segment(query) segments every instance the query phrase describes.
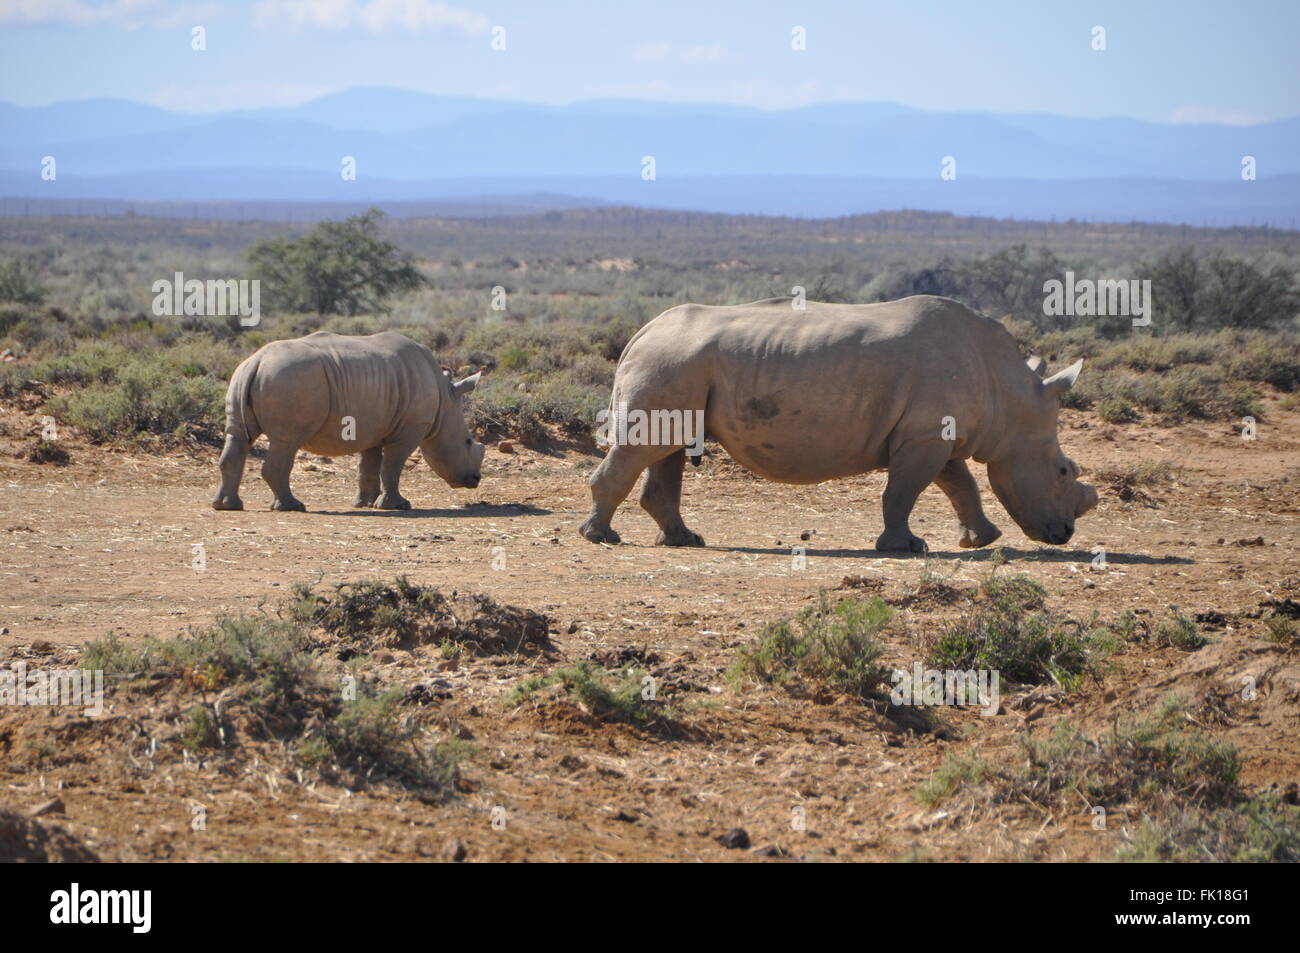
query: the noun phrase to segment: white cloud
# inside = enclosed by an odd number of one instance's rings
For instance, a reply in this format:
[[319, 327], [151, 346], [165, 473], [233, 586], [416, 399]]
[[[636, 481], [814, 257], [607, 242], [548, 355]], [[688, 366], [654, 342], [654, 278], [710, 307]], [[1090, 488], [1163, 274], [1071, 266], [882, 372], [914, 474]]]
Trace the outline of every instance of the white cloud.
[[694, 63], [716, 62], [726, 57], [727, 51], [725, 44], [719, 42], [708, 45], [691, 47], [684, 51], [682, 57], [685, 62]]
[[666, 42], [649, 42], [637, 46], [634, 51], [634, 59], [640, 62], [655, 62], [674, 58], [682, 62], [693, 64], [716, 62], [726, 58], [728, 51], [726, 45], [721, 42], [705, 45], [692, 46], [677, 52], [673, 46]]
[[634, 52], [634, 57], [637, 61], [646, 62], [662, 60], [671, 55], [672, 49], [670, 44], [662, 42], [648, 43], [638, 46]]
[[78, 27], [119, 26], [128, 29], [150, 28], [165, 29], [198, 24], [219, 15], [220, 11], [216, 3], [167, 4], [161, 0], [110, 0], [104, 3], [90, 3], [83, 0], [0, 0], [0, 23], [36, 25], [65, 25]]
[[360, 29], [375, 35], [393, 32], [416, 33], [458, 32], [467, 36], [482, 35], [488, 31], [491, 21], [485, 16], [429, 0], [268, 0], [257, 0], [253, 7], [253, 21], [260, 28], [297, 30], [314, 29], [333, 31]]

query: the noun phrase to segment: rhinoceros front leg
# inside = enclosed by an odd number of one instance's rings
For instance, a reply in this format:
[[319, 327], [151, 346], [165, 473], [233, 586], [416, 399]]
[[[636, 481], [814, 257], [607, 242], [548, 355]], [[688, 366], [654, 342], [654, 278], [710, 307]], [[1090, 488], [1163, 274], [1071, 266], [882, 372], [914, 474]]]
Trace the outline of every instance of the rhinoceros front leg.
[[983, 510], [976, 482], [964, 460], [950, 459], [935, 479], [935, 483], [942, 489], [952, 505], [960, 522], [962, 532], [958, 542], [962, 548], [977, 548], [990, 544], [1002, 535], [1000, 530], [988, 520]]
[[275, 497], [271, 509], [282, 511], [305, 511], [305, 506], [292, 495], [289, 478], [296, 456], [298, 447], [288, 443], [271, 441], [262, 468], [262, 475]]
[[243, 510], [243, 504], [238, 494], [250, 445], [245, 437], [228, 434], [219, 461], [221, 476], [221, 484], [216, 496], [212, 502], [212, 507], [217, 510]]
[[382, 447], [374, 447], [363, 452], [360, 457], [358, 476], [358, 495], [352, 504], [356, 507], [370, 507], [374, 505], [380, 493], [380, 474], [383, 451]]
[[910, 532], [910, 514], [920, 493], [937, 477], [947, 460], [951, 448], [946, 442], [936, 441], [923, 443], [903, 444], [891, 453], [888, 469], [888, 479], [883, 498], [884, 531], [877, 539], [875, 549], [881, 551], [925, 552], [926, 542]]
[[686, 527], [680, 513], [680, 503], [685, 453], [682, 449], [651, 465], [640, 498], [640, 506], [654, 518], [661, 529], [655, 544], [671, 546], [703, 546], [704, 542], [701, 536]]
[[417, 441], [409, 441], [398, 444], [387, 444], [382, 449], [382, 461], [380, 465], [379, 477], [383, 492], [382, 496], [374, 503], [375, 508], [387, 510], [411, 510], [411, 502], [400, 495], [399, 488], [400, 477], [406, 461], [417, 445]]

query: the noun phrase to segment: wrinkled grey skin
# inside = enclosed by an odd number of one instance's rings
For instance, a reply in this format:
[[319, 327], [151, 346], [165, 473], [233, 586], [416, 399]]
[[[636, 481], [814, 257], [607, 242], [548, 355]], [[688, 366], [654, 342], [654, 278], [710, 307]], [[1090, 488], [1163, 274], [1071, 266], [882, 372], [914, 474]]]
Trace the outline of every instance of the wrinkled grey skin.
[[[219, 463], [223, 481], [212, 504], [216, 510], [242, 510], [238, 491], [250, 445], [262, 433], [270, 442], [261, 473], [274, 495], [273, 510], [303, 511], [305, 507], [290, 491], [289, 477], [298, 449], [330, 457], [360, 453], [359, 490], [353, 506], [408, 510], [411, 505], [399, 492], [399, 480], [406, 460], [417, 447], [433, 470], [452, 487], [477, 487], [485, 448], [470, 437], [463, 415], [462, 400], [478, 384], [478, 373], [455, 384], [426, 347], [392, 331], [359, 337], [317, 332], [300, 339], [271, 342], [241, 363], [233, 373], [226, 397], [227, 438]], [[353, 439], [345, 439], [345, 416], [354, 420]]]
[[[1062, 545], [1073, 536], [1075, 520], [1097, 504], [1096, 490], [1077, 481], [1078, 467], [1059, 450], [1057, 427], [1060, 396], [1075, 382], [1081, 362], [1043, 381], [1041, 359], [1021, 360], [1013, 337], [999, 324], [946, 297], [917, 296], [869, 305], [808, 303], [802, 312], [784, 298], [726, 307], [683, 305], [663, 313], [643, 327], [626, 346], [616, 371], [611, 407], [626, 400], [629, 410], [704, 409], [706, 431], [739, 463], [763, 477], [784, 483], [809, 484], [886, 468], [889, 476], [883, 498], [884, 530], [876, 541], [877, 550], [921, 552], [926, 543], [911, 532], [908, 519], [919, 494], [933, 481], [947, 494], [961, 525], [959, 544], [967, 548], [988, 545], [1002, 534], [985, 516], [967, 458], [986, 463], [993, 491], [1020, 528], [1033, 540]], [[659, 545], [703, 545], [703, 539], [684, 525], [679, 508], [685, 450], [681, 447], [615, 445], [589, 479], [594, 507], [579, 532], [593, 542], [618, 542], [609, 520], [644, 469], [650, 468], [639, 503], [660, 525]], [[953, 417], [956, 439], [943, 439], [944, 418]]]

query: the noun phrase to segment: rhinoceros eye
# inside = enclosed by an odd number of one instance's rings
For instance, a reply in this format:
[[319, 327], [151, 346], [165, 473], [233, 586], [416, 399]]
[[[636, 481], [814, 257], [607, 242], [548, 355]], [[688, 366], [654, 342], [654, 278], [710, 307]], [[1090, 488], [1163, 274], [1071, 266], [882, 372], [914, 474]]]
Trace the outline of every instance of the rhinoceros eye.
[[1067, 471], [1068, 472], [1066, 467], [1061, 467], [1060, 470], [1060, 474], [1063, 475], [1067, 475]]

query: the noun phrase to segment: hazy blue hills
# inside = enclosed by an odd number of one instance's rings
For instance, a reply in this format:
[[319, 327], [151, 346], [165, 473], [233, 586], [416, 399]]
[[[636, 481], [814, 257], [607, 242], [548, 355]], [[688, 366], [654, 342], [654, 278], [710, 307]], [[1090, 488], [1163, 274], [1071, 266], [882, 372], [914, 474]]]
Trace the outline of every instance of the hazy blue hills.
[[[887, 103], [829, 103], [779, 111], [724, 105], [602, 100], [552, 106], [365, 88], [340, 92], [294, 107], [189, 115], [116, 99], [85, 100], [28, 109], [0, 102], [0, 196], [26, 199], [100, 198], [139, 201], [282, 201], [408, 202], [557, 195], [588, 201], [729, 212], [828, 216], [904, 207], [931, 208], [994, 216], [1291, 225], [1300, 214], [1300, 117], [1251, 126], [1161, 124], [1129, 119], [1079, 119], [1048, 114], [938, 113]], [[1259, 181], [1241, 181], [1241, 160], [1254, 155]], [[40, 175], [43, 156], [57, 159], [57, 179], [45, 182]], [[339, 176], [344, 155], [356, 158], [356, 181]], [[956, 181], [939, 178], [945, 155], [956, 159]], [[654, 157], [656, 181], [642, 180], [644, 156]]]

